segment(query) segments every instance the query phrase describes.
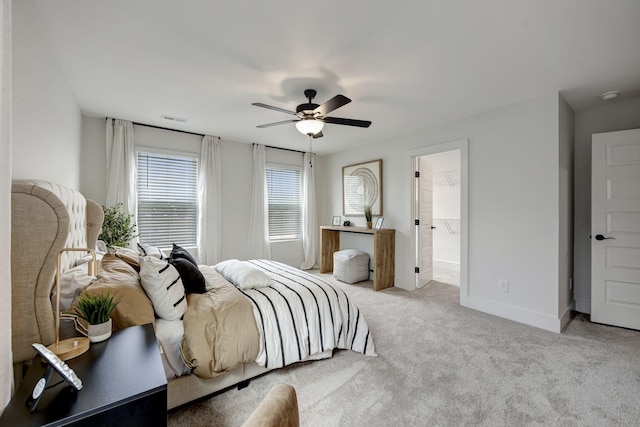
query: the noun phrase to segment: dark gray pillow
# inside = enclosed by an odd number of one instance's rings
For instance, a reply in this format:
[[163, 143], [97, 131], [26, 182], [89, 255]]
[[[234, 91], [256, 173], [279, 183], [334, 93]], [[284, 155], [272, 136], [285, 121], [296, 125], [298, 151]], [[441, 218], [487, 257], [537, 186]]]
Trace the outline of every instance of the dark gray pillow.
[[186, 294], [195, 293], [201, 294], [207, 291], [204, 277], [196, 265], [184, 258], [173, 258], [173, 257], [168, 260], [177, 270], [184, 286]]
[[193, 265], [197, 267], [197, 263], [190, 253], [185, 249], [173, 243], [173, 248], [170, 254], [170, 258], [173, 259], [181, 258], [190, 261]]

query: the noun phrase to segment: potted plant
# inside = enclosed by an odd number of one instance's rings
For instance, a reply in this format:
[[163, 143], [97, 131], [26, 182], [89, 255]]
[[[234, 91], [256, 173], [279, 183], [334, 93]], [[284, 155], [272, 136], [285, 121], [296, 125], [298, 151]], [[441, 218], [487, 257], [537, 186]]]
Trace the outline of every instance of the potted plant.
[[112, 330], [112, 320], [110, 316], [120, 301], [115, 299], [109, 292], [99, 295], [88, 293], [84, 293], [77, 298], [73, 307], [74, 314], [78, 317], [85, 320], [88, 326], [84, 327], [79, 321], [77, 324], [88, 337], [91, 342], [98, 342], [106, 340], [111, 336]]
[[101, 232], [98, 239], [104, 241], [108, 247], [115, 246], [126, 247], [132, 239], [138, 236], [136, 233], [136, 225], [133, 220], [133, 215], [125, 213], [122, 203], [118, 203], [110, 207], [102, 206], [104, 214], [104, 218]]
[[364, 208], [364, 213], [366, 221], [366, 227], [370, 229], [372, 228], [372, 206], [370, 205], [366, 205]]

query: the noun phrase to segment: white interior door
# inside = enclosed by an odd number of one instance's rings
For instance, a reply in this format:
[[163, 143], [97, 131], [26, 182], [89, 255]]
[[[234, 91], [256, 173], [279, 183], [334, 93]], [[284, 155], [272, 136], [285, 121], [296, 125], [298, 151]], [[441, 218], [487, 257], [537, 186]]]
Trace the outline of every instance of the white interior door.
[[592, 185], [591, 298], [591, 321], [634, 329], [640, 329], [640, 129], [592, 135]]
[[419, 221], [416, 227], [417, 257], [417, 267], [419, 267], [419, 272], [416, 276], [416, 287], [421, 288], [433, 279], [433, 235], [432, 231], [433, 221], [433, 186], [432, 169], [428, 161], [420, 157], [416, 157], [416, 169], [419, 173], [417, 180], [417, 190], [416, 217]]

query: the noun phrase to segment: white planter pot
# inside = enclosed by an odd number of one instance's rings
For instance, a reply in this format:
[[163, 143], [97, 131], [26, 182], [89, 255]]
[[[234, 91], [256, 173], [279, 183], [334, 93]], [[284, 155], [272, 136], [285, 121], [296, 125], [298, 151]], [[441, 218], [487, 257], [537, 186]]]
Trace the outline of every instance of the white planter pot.
[[103, 341], [107, 339], [111, 336], [112, 332], [112, 320], [110, 317], [107, 322], [100, 324], [92, 325], [88, 325], [88, 330], [87, 335], [91, 343], [95, 343]]

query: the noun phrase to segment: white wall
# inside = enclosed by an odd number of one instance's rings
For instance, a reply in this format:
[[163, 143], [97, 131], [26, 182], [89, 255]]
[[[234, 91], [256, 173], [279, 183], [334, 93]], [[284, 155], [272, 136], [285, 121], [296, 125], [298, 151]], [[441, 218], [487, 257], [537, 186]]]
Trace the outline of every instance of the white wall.
[[591, 231], [591, 134], [640, 128], [640, 97], [630, 100], [613, 102], [575, 114], [575, 146], [574, 230], [574, 265], [573, 269], [575, 308], [578, 312], [591, 313], [591, 242], [589, 238]]
[[[253, 157], [251, 144], [221, 140], [222, 172], [222, 248], [221, 259], [246, 259], [252, 183]], [[106, 181], [105, 118], [83, 117], [82, 124], [83, 143], [81, 177], [81, 190], [85, 196], [101, 204], [106, 200]], [[154, 148], [199, 154], [202, 137], [195, 135], [134, 125], [134, 140], [136, 145]], [[272, 259], [298, 267], [303, 262], [302, 245], [300, 241], [272, 243]], [[302, 154], [293, 152], [267, 148], [267, 163], [302, 166]]]
[[78, 189], [80, 184], [81, 116], [75, 97], [68, 84], [58, 61], [53, 55], [47, 36], [36, 8], [32, 0], [13, 1], [13, 95], [12, 179], [38, 179], [47, 180]]
[[[320, 217], [327, 221], [341, 209], [341, 167], [346, 165], [378, 158], [383, 158], [383, 169], [385, 226], [396, 229], [396, 286], [408, 289], [413, 289], [411, 250], [411, 156], [425, 146], [468, 138], [468, 171], [469, 241], [467, 294], [460, 297], [463, 305], [550, 330], [559, 331], [561, 326], [558, 314], [559, 232], [563, 231], [559, 219], [559, 95], [554, 93], [456, 121], [435, 126], [326, 157], [327, 198], [320, 203]], [[510, 291], [506, 293], [498, 290], [499, 279], [510, 280]]]
[[559, 174], [559, 227], [558, 231], [559, 239], [558, 245], [559, 261], [558, 294], [558, 314], [562, 327], [568, 324], [573, 306], [573, 297], [570, 283], [573, 269], [573, 175], [574, 139], [574, 113], [563, 99], [559, 96]]
[[106, 119], [82, 116], [81, 134], [82, 138], [80, 166], [80, 176], [81, 178], [79, 190], [86, 198], [96, 201], [102, 205], [106, 199]]
[[13, 381], [11, 315], [11, 244], [5, 244], [11, 241], [11, 112], [11, 80], [12, 18], [11, 14], [12, 2], [8, 0], [3, 0], [0, 4], [0, 132], [0, 241], [5, 242], [0, 249], [0, 323], [3, 327], [0, 331], [0, 416], [11, 399], [13, 388]]

